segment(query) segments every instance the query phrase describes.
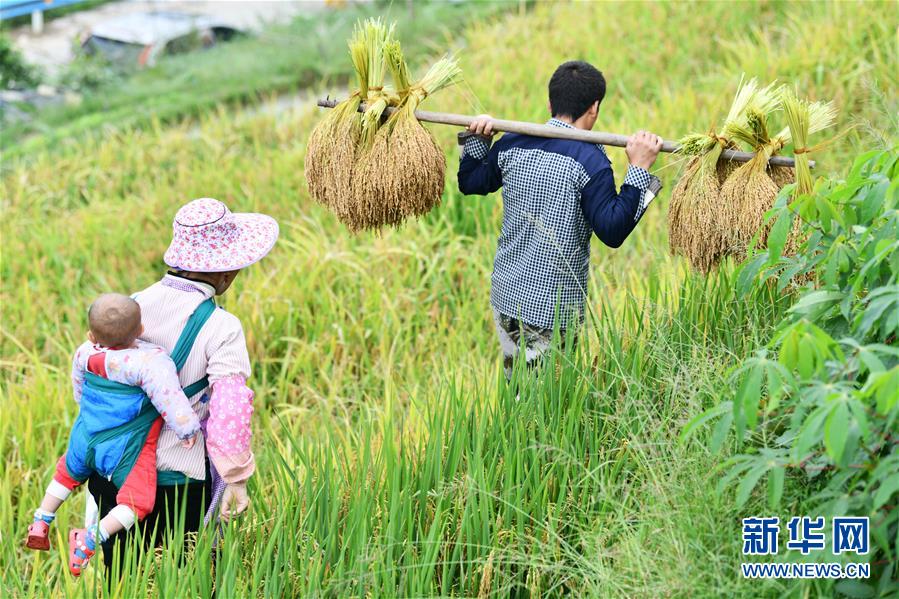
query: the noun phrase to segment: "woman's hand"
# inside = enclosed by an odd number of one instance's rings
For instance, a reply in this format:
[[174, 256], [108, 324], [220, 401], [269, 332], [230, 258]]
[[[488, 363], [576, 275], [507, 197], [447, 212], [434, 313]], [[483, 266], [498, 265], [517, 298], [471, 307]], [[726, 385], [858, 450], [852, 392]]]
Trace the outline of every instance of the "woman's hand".
[[220, 512], [221, 518], [224, 522], [228, 522], [232, 518], [236, 517], [246, 511], [249, 505], [249, 498], [246, 489], [246, 483], [235, 483], [228, 484], [223, 494]]

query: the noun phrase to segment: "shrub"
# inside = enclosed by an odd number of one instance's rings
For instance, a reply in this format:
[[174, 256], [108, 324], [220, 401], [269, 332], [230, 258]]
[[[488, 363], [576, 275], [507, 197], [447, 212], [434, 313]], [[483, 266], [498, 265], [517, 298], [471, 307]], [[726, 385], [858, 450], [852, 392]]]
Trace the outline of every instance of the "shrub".
[[17, 89], [25, 87], [33, 87], [40, 83], [40, 76], [37, 69], [25, 61], [21, 54], [12, 44], [8, 36], [0, 34], [0, 89]]
[[[698, 425], [717, 419], [712, 445], [716, 452], [731, 430], [744, 451], [727, 461], [719, 490], [736, 485], [736, 501], [742, 507], [760, 481], [766, 479], [769, 507], [774, 510], [782, 503], [786, 474], [797, 481], [797, 500], [808, 514], [828, 516], [854, 515], [870, 517], [872, 551], [867, 557], [879, 574], [881, 591], [895, 583], [899, 521], [896, 499], [899, 494], [899, 348], [895, 347], [899, 326], [899, 155], [894, 151], [865, 153], [857, 159], [844, 182], [823, 182], [815, 192], [787, 203], [792, 186], [785, 188], [768, 217], [774, 222], [766, 250], [753, 255], [741, 268], [738, 285], [742, 294], [760, 286], [775, 286], [780, 292], [798, 280], [814, 281], [803, 287], [768, 345], [758, 350], [732, 372], [732, 401], [724, 402], [692, 420], [683, 433], [688, 436]], [[805, 221], [806, 241], [794, 257], [781, 256], [796, 213]]]

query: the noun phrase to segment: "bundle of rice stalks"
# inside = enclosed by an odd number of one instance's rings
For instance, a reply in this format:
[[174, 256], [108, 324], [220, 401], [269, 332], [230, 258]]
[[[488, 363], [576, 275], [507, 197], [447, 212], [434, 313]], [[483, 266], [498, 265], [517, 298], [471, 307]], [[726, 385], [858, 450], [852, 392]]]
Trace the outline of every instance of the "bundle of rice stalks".
[[411, 216], [420, 217], [440, 203], [445, 183], [445, 155], [429, 132], [419, 123], [414, 114], [422, 101], [432, 94], [459, 81], [461, 77], [461, 71], [455, 59], [446, 56], [434, 64], [420, 81], [412, 84], [399, 43], [394, 42], [387, 45], [385, 49], [387, 64], [391, 71], [400, 99], [399, 107], [378, 130], [370, 149], [359, 161], [354, 179], [354, 193], [358, 200], [357, 207], [360, 211], [350, 229], [371, 228], [376, 229], [386, 225], [396, 226]]
[[[734, 138], [749, 144], [757, 154], [756, 158], [737, 169], [722, 187], [722, 201], [738, 206], [738, 212], [732, 226], [734, 237], [733, 254], [742, 256], [754, 235], [759, 233], [758, 244], [760, 248], [766, 246], [771, 223], [765, 223], [765, 215], [773, 206], [780, 189], [795, 180], [799, 181], [796, 193], [809, 193], [811, 189], [811, 176], [807, 155], [809, 150], [806, 146], [808, 135], [830, 126], [836, 117], [832, 104], [803, 102], [784, 89], [774, 90], [777, 103], [783, 106], [789, 125], [771, 138], [767, 133], [767, 115], [774, 104], [760, 104], [749, 109], [746, 127], [735, 127], [731, 132]], [[796, 170], [781, 167], [767, 168], [767, 160], [792, 141], [799, 150], [796, 154]], [[787, 246], [788, 253], [799, 245], [800, 224], [796, 219]]]
[[687, 232], [685, 228], [683, 211], [689, 209], [684, 207], [684, 200], [688, 193], [690, 184], [700, 164], [699, 158], [694, 156], [688, 161], [683, 174], [673, 188], [668, 210], [668, 226], [669, 244], [672, 254], [683, 255], [687, 242]]
[[[772, 207], [779, 189], [768, 173], [768, 160], [790, 141], [789, 132], [785, 131], [771, 138], [768, 128], [768, 117], [780, 104], [781, 90], [772, 84], [757, 91], [746, 108], [745, 119], [729, 124], [727, 132], [733, 140], [748, 144], [756, 154], [754, 158], [734, 170], [721, 186], [720, 202], [725, 209], [725, 229], [729, 234], [726, 252], [740, 257], [744, 255], [749, 241], [763, 226], [765, 213]], [[764, 244], [767, 239], [767, 230], [762, 230], [760, 243]]]
[[361, 102], [368, 94], [369, 49], [366, 41], [364, 29], [357, 24], [349, 44], [350, 54], [358, 80], [359, 89], [329, 112], [310, 134], [305, 159], [305, 175], [310, 193], [316, 201], [339, 213], [346, 200], [356, 159], [356, 151], [362, 131], [362, 115], [358, 111]]
[[729, 161], [719, 161], [722, 151], [736, 146], [728, 134], [732, 126], [744, 124], [746, 108], [755, 101], [760, 91], [754, 79], [740, 85], [720, 133], [692, 134], [681, 139], [681, 153], [696, 157], [690, 161], [684, 174], [673, 191], [668, 218], [669, 239], [672, 252], [686, 256], [694, 268], [707, 272], [716, 264], [725, 252], [729, 242], [727, 229], [730, 220], [719, 200], [721, 181], [733, 168]]

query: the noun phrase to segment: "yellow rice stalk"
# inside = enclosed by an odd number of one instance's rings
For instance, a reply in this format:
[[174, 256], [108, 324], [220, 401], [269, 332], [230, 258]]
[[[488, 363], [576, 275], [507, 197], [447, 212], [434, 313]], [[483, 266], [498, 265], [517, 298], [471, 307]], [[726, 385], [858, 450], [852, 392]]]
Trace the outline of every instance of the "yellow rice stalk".
[[400, 90], [403, 103], [378, 131], [370, 151], [358, 163], [353, 192], [357, 195], [359, 212], [351, 229], [378, 228], [387, 225], [397, 226], [410, 216], [422, 216], [439, 204], [444, 188], [446, 167], [444, 154], [430, 133], [416, 119], [414, 113], [422, 101], [430, 95], [461, 80], [461, 71], [455, 59], [446, 57], [434, 64], [420, 81], [411, 86], [399, 44], [390, 44], [387, 49], [387, 60], [398, 88], [406, 85], [406, 91]]
[[386, 25], [379, 18], [367, 20], [362, 27], [367, 53], [367, 62], [368, 92], [366, 98], [366, 109], [363, 115], [359, 148], [363, 154], [371, 148], [376, 134], [381, 124], [381, 120], [390, 100], [390, 93], [384, 86], [385, 65], [384, 54], [385, 45], [393, 39], [395, 24]]
[[[836, 109], [832, 102], [809, 102], [798, 98], [794, 92], [786, 89], [782, 99], [785, 115], [794, 145], [795, 175], [796, 186], [793, 197], [810, 194], [813, 190], [813, 182], [809, 164], [808, 154], [816, 149], [808, 146], [809, 135], [832, 126], [836, 118]], [[785, 255], [794, 254], [799, 248], [803, 239], [803, 235], [800, 218], [796, 218], [785, 248]]]
[[402, 50], [400, 42], [396, 40], [390, 40], [385, 44], [384, 51], [385, 59], [387, 66], [391, 73], [398, 96], [395, 102], [391, 103], [397, 105], [401, 104], [412, 85], [411, 76], [406, 63]]
[[325, 117], [310, 134], [305, 160], [305, 175], [310, 193], [316, 201], [325, 205], [339, 214], [346, 203], [356, 157], [356, 150], [361, 132], [362, 116], [358, 111], [361, 100], [368, 92], [368, 52], [362, 29], [357, 25], [349, 43], [350, 55], [357, 75], [359, 88], [346, 100], [327, 113]]
[[785, 114], [794, 145], [795, 168], [797, 185], [796, 194], [808, 194], [812, 192], [813, 184], [809, 163], [808, 154], [815, 149], [808, 146], [808, 135], [832, 126], [836, 118], [836, 110], [832, 102], [816, 102], [812, 103], [800, 99], [791, 91], [786, 91], [783, 95], [782, 101]]

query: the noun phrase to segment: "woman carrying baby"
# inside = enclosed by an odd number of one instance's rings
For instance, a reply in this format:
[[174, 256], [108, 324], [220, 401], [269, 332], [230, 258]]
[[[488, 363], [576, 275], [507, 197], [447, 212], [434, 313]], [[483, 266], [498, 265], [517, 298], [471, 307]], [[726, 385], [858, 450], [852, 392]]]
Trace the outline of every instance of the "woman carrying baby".
[[[220, 498], [219, 513], [225, 521], [245, 511], [250, 504], [245, 485], [256, 467], [250, 444], [254, 392], [246, 385], [252, 371], [241, 321], [234, 315], [217, 306], [196, 332], [192, 316], [202, 306], [209, 306], [230, 287], [240, 270], [262, 259], [273, 248], [279, 233], [277, 222], [267, 215], [232, 213], [223, 203], [206, 197], [186, 204], [176, 214], [173, 225], [173, 240], [163, 258], [170, 269], [161, 280], [133, 296], [140, 306], [143, 328], [141, 339], [172, 352], [183, 335], [196, 336], [178, 374], [192, 408], [204, 426], [196, 443], [188, 447], [168, 425], [163, 427], [158, 437], [156, 460], [158, 472], [154, 509], [140, 522], [145, 546], [159, 545], [184, 513], [184, 533], [198, 531], [214, 498]], [[101, 518], [116, 506], [117, 487], [103, 476], [91, 475], [87, 487], [98, 504]], [[134, 529], [113, 534], [103, 545], [105, 565], [111, 567], [115, 549], [123, 559], [124, 537], [134, 533]]]

